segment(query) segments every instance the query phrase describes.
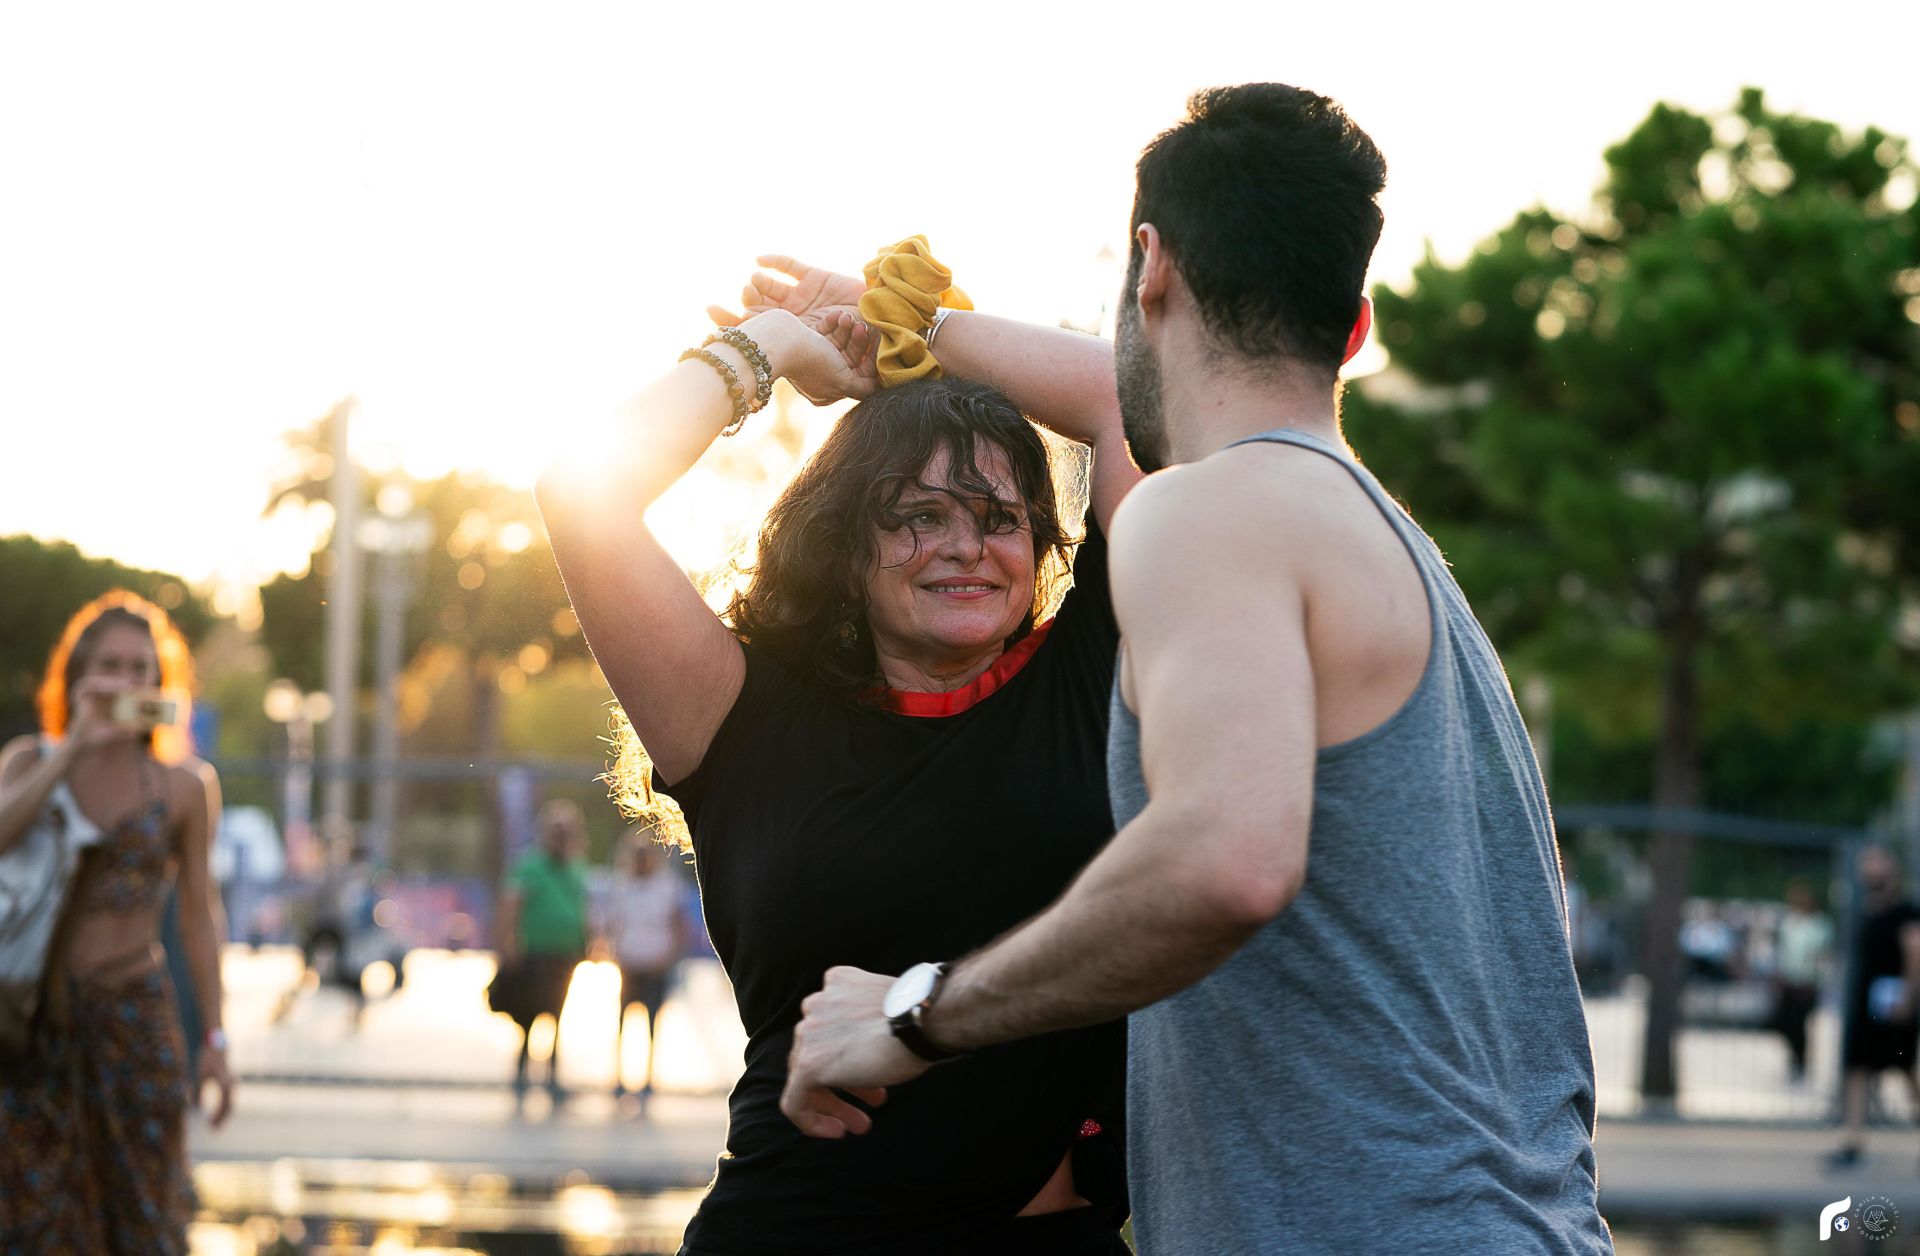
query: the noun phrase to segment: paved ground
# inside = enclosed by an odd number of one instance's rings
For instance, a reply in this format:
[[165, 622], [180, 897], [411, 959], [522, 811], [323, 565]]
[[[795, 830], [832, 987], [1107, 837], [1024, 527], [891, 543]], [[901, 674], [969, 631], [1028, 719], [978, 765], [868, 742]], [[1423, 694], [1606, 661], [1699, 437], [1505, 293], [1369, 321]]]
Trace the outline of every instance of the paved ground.
[[[707, 1181], [724, 1132], [724, 1102], [714, 1098], [661, 1095], [642, 1116], [631, 1099], [622, 1106], [605, 1094], [575, 1097], [556, 1111], [537, 1092], [517, 1114], [510, 1094], [453, 1094], [368, 1088], [256, 1087], [227, 1129], [215, 1134], [197, 1127], [193, 1150], [200, 1161], [235, 1166], [279, 1163], [294, 1168], [362, 1159], [385, 1168], [368, 1169], [367, 1180], [405, 1182], [431, 1165], [434, 1180], [461, 1181], [492, 1174], [530, 1190], [550, 1188], [576, 1175], [621, 1192], [697, 1187]], [[1835, 1136], [1825, 1128], [1603, 1121], [1597, 1139], [1604, 1210], [1610, 1215], [1706, 1220], [1818, 1213], [1823, 1204], [1846, 1195], [1910, 1201], [1920, 1220], [1920, 1132], [1876, 1129], [1863, 1164], [1843, 1173], [1831, 1173], [1821, 1163]]]
[[[635, 1078], [646, 1062], [637, 1035], [615, 1059], [610, 971], [583, 970], [563, 1021], [561, 1075], [572, 1095], [556, 1110], [537, 1087], [522, 1106], [502, 1082], [511, 1074], [519, 1033], [478, 1001], [492, 964], [483, 954], [415, 956], [402, 989], [360, 1011], [339, 992], [296, 989], [297, 963], [283, 952], [229, 958], [230, 1010], [237, 1066], [250, 1075], [233, 1122], [217, 1134], [196, 1126], [192, 1139], [203, 1202], [225, 1215], [336, 1216], [415, 1224], [498, 1215], [499, 1224], [630, 1233], [650, 1226], [666, 1235], [685, 1220], [711, 1170], [724, 1132], [724, 1098], [743, 1044], [723, 979], [714, 968], [693, 968], [663, 1017], [657, 1076], [664, 1089], [645, 1110], [610, 1093], [617, 1069]], [[1662, 1122], [1603, 1118], [1597, 1141], [1604, 1212], [1623, 1228], [1622, 1253], [1798, 1252], [1825, 1204], [1844, 1197], [1887, 1196], [1920, 1228], [1920, 1132], [1876, 1129], [1865, 1163], [1839, 1176], [1822, 1166], [1834, 1132], [1814, 1122], [1779, 1120], [1778, 1113], [1823, 1113], [1829, 1098], [1816, 1089], [1789, 1087], [1777, 1043], [1753, 1034], [1693, 1034], [1682, 1059], [1698, 1087], [1692, 1111], [1722, 1107], [1768, 1069], [1777, 1073], [1763, 1123]], [[1613, 1004], [1594, 1014], [1601, 1083], [1617, 1095], [1632, 1071], [1610, 1044], [1630, 1032], [1634, 1008]], [[1713, 1247], [1694, 1229], [1673, 1240], [1633, 1238], [1668, 1226], [1773, 1220], [1772, 1238], [1746, 1230]]]
[[1610, 1215], [1708, 1220], [1804, 1215], [1816, 1219], [1824, 1204], [1850, 1195], [1857, 1200], [1881, 1194], [1910, 1209], [1913, 1219], [1920, 1223], [1920, 1134], [1912, 1130], [1872, 1130], [1866, 1157], [1857, 1167], [1836, 1174], [1822, 1164], [1836, 1137], [1829, 1128], [1638, 1122], [1603, 1122], [1595, 1140], [1601, 1175], [1603, 1211]]

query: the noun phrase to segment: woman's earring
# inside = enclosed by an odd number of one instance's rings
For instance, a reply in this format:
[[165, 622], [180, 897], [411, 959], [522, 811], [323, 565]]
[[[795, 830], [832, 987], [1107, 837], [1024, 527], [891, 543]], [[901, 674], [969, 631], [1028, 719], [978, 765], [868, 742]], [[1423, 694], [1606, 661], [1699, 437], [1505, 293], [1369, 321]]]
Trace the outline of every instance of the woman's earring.
[[836, 630], [836, 639], [841, 649], [852, 649], [858, 641], [859, 631], [857, 620], [857, 609], [852, 603], [841, 603]]

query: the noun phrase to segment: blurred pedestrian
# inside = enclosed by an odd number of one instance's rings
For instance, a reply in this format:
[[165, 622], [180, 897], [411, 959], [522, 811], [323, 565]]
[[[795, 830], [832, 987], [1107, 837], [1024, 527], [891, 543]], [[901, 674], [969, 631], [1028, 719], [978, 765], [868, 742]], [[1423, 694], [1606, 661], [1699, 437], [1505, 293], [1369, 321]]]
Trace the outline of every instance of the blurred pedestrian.
[[1845, 1130], [1842, 1144], [1828, 1159], [1833, 1168], [1845, 1168], [1860, 1162], [1870, 1085], [1885, 1071], [1898, 1071], [1905, 1079], [1916, 1106], [1920, 1108], [1920, 1082], [1915, 1076], [1916, 1042], [1920, 1037], [1915, 1011], [1915, 990], [1920, 987], [1920, 909], [1903, 896], [1898, 864], [1886, 847], [1868, 846], [1859, 853], [1857, 872], [1864, 908], [1857, 931], [1846, 1006], [1844, 1109]]
[[1680, 948], [1686, 957], [1688, 977], [1714, 984], [1726, 984], [1734, 979], [1738, 947], [1734, 931], [1716, 903], [1705, 901], [1688, 904], [1688, 917], [1680, 931]]
[[585, 837], [585, 818], [579, 807], [567, 799], [548, 802], [538, 815], [539, 845], [514, 865], [503, 893], [499, 934], [503, 974], [516, 992], [505, 1009], [525, 1030], [514, 1073], [516, 1096], [524, 1096], [527, 1088], [532, 1023], [542, 1014], [553, 1016], [556, 1029], [547, 1075], [548, 1092], [557, 1100], [564, 1096], [559, 1081], [560, 1049], [558, 1022], [575, 968], [586, 956], [588, 927], [587, 882], [581, 860]]
[[[212, 1124], [223, 1124], [233, 1097], [224, 1036], [218, 950], [226, 925], [210, 877], [209, 844], [219, 816], [219, 786], [212, 768], [190, 754], [185, 732], [191, 667], [187, 644], [161, 609], [118, 590], [88, 604], [70, 620], [51, 658], [38, 697], [42, 735], [17, 738], [0, 753], [0, 855], [54, 835], [61, 842], [98, 838], [81, 853], [39, 981], [29, 1032], [0, 1068], [0, 1251], [184, 1255], [192, 1200], [185, 1127], [187, 1105], [209, 1081], [218, 1089]], [[205, 1031], [195, 1084], [158, 933], [162, 910], [177, 879], [180, 931]], [[9, 987], [0, 996], [18, 1008], [30, 991]]]
[[[651, 1095], [657, 1052], [660, 1010], [668, 993], [675, 966], [685, 953], [689, 933], [680, 900], [679, 877], [668, 867], [665, 853], [648, 827], [628, 834], [600, 889], [596, 925], [621, 973], [621, 987], [616, 1059], [623, 1061], [627, 1011], [637, 1005], [643, 1008], [648, 1021], [647, 1065], [638, 1093], [644, 1098]], [[625, 1094], [624, 1073], [616, 1076], [616, 1094]]]
[[1819, 1002], [1821, 976], [1833, 946], [1833, 926], [1825, 914], [1819, 911], [1811, 885], [1797, 879], [1787, 887], [1787, 910], [1780, 922], [1776, 947], [1774, 1028], [1784, 1037], [1789, 1052], [1791, 1077], [1796, 1081], [1804, 1080], [1807, 1064], [1808, 1020]]

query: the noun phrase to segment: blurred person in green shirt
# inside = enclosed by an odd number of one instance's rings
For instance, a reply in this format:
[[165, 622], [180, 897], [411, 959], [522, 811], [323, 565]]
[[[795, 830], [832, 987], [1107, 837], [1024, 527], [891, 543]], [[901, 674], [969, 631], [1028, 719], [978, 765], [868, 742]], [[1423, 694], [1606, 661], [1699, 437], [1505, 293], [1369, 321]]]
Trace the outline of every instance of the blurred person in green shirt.
[[[501, 1007], [526, 1031], [541, 1013], [553, 1016], [556, 1023], [555, 1047], [548, 1063], [547, 1086], [555, 1100], [560, 1100], [558, 1019], [576, 966], [586, 957], [588, 935], [587, 881], [581, 858], [585, 843], [585, 817], [574, 802], [554, 799], [541, 808], [538, 818], [539, 845], [520, 858], [509, 872], [501, 900], [501, 969], [509, 991]], [[524, 1031], [515, 1071], [515, 1093], [523, 1096], [527, 1088], [530, 1033]]]

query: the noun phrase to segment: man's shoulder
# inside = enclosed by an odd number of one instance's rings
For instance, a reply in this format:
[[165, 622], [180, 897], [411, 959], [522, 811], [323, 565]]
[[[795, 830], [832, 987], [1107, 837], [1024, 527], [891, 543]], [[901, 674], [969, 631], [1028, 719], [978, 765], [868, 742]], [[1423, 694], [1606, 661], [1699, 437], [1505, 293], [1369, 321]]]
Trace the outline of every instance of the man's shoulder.
[[1147, 476], [1121, 503], [1113, 518], [1111, 544], [1115, 566], [1140, 563], [1153, 555], [1177, 555], [1177, 562], [1243, 569], [1248, 562], [1291, 568], [1315, 552], [1316, 542], [1339, 532], [1339, 514], [1355, 507], [1371, 509], [1346, 468], [1322, 454], [1292, 446], [1238, 446], [1197, 462], [1184, 464]]

